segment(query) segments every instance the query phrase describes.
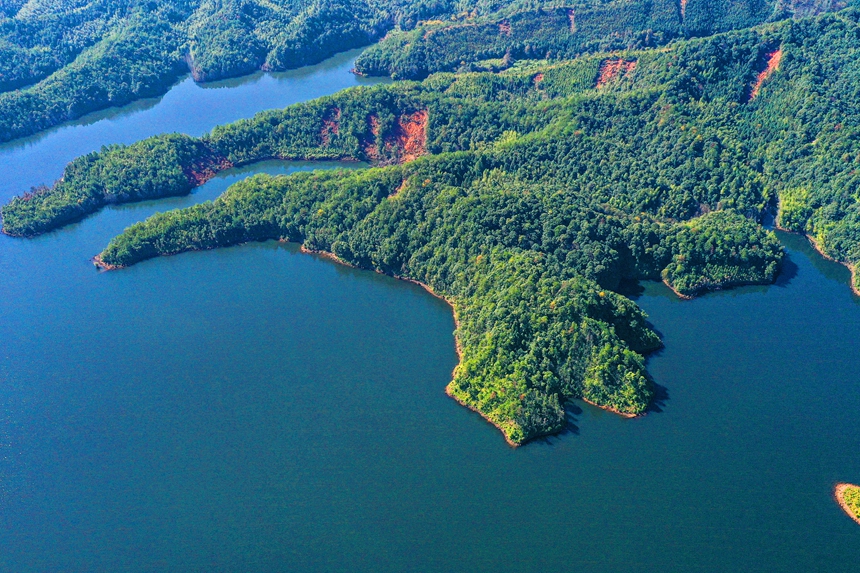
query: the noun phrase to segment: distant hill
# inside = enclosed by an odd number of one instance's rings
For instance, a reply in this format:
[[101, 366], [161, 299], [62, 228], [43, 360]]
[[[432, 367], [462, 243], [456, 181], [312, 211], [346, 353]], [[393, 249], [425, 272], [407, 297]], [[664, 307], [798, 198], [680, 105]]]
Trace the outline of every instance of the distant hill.
[[559, 8], [559, 2], [420, 0], [102, 0], [3, 0], [0, 4], [0, 142], [25, 136], [93, 111], [164, 93], [181, 75], [190, 71], [197, 81], [209, 81], [263, 70], [284, 70], [318, 62], [340, 51], [367, 45], [392, 32], [382, 43], [359, 60], [359, 72], [418, 79], [433, 71], [452, 70], [466, 65], [480, 70], [482, 60], [512, 58], [564, 58], [590, 51], [655, 46], [676, 38], [702, 35], [842, 7], [846, 2], [819, 1], [799, 2], [673, 0], [572, 2]]

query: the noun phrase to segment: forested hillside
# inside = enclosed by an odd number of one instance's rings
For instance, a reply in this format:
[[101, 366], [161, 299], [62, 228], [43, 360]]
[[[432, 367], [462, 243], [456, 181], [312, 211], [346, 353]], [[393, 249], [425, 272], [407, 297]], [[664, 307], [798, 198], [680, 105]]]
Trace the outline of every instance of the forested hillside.
[[388, 75], [398, 78], [420, 79], [437, 71], [476, 70], [497, 66], [506, 67], [518, 58], [568, 59], [590, 52], [656, 47], [675, 39], [705, 36], [725, 31], [745, 28], [794, 16], [803, 16], [846, 7], [849, 1], [814, 0], [806, 2], [774, 0], [743, 2], [730, 0], [615, 0], [570, 2], [555, 6], [548, 4], [532, 10], [505, 10], [482, 17], [472, 14], [449, 21], [436, 20], [422, 23], [413, 30], [393, 32], [362, 55], [356, 65], [358, 72], [370, 75]]
[[158, 256], [270, 238], [301, 242], [309, 250], [329, 252], [349, 264], [423, 282], [452, 303], [460, 323], [456, 335], [463, 355], [447, 392], [497, 425], [515, 445], [564, 427], [564, 402], [577, 397], [629, 416], [646, 411], [655, 391], [643, 365], [643, 355], [661, 344], [639, 307], [618, 293], [625, 281], [657, 278], [685, 297], [735, 285], [773, 282], [784, 255], [775, 237], [758, 224], [774, 216], [780, 226], [809, 234], [822, 252], [852, 267], [860, 262], [860, 111], [855, 104], [860, 87], [860, 10], [849, 8], [838, 13], [776, 22], [661, 47], [588, 54], [569, 61], [518, 60], [501, 72], [436, 73], [425, 80], [354, 89], [217, 128], [202, 138], [166, 134], [128, 146], [114, 146], [73, 161], [55, 186], [32, 190], [2, 208], [4, 232], [32, 236], [79, 219], [108, 204], [186, 193], [221, 169], [271, 158], [368, 160], [374, 167], [368, 170], [307, 173], [286, 177], [258, 176], [235, 185], [216, 201], [154, 216], [117, 236], [97, 258], [100, 265], [115, 269]]
[[[0, 142], [25, 136], [96, 110], [163, 93], [188, 70], [198, 82], [245, 74], [258, 70], [284, 70], [318, 62], [340, 51], [366, 45], [393, 31], [380, 46], [369, 51], [357, 64], [360, 72], [414, 78], [425, 77], [429, 72], [464, 67], [509, 66], [513, 58], [563, 58], [590, 51], [660, 45], [674, 38], [713, 33], [805, 13], [840, 8], [845, 1], [813, 0], [807, 2], [671, 0], [580, 1], [568, 4], [551, 1], [505, 0], [472, 3], [464, 0], [172, 0], [157, 2], [146, 0], [6, 0], [0, 3]], [[499, 58], [498, 64], [481, 60]]]
[[318, 62], [338, 52], [369, 44], [394, 26], [409, 26], [419, 19], [451, 11], [451, 3], [444, 0], [264, 0], [174, 0], [155, 2], [144, 0], [79, 0], [71, 2], [32, 0], [25, 2], [6, 1], [0, 5], [0, 93], [0, 128], [0, 142], [24, 136], [93, 111], [164, 93], [181, 75], [190, 71], [197, 81], [207, 81], [250, 73], [258, 69], [283, 70]]

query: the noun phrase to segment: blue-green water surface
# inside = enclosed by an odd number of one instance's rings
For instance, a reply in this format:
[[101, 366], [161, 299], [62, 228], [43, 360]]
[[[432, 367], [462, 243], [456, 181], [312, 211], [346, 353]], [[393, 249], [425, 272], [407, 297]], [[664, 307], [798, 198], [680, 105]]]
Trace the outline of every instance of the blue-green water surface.
[[[853, 572], [860, 568], [860, 530], [831, 500], [836, 481], [860, 481], [860, 396], [857, 367], [860, 302], [849, 290], [847, 270], [816, 255], [800, 236], [780, 235], [791, 257], [777, 286], [744, 288], [681, 302], [660, 284], [647, 284], [637, 297], [667, 346], [649, 359], [649, 371], [665, 390], [653, 413], [629, 421], [582, 404], [570, 409], [570, 431], [517, 449], [508, 448], [498, 431], [443, 393], [456, 361], [450, 308], [415, 285], [344, 267], [275, 242], [155, 259], [119, 272], [97, 272], [89, 261], [118, 231], [152, 213], [213, 198], [250, 172], [283, 173], [330, 165], [269, 162], [221, 174], [188, 197], [116, 207], [31, 241], [0, 237], [0, 572], [414, 571], [749, 572]], [[149, 132], [183, 130], [169, 94], [152, 108], [60, 129], [34, 141], [0, 149], [0, 199], [57, 175], [67, 159], [104, 143], [138, 139], [140, 114], [157, 113]], [[347, 57], [290, 83], [288, 101], [307, 99], [354, 81]], [[259, 76], [207, 101], [206, 108], [230, 107], [229, 118], [258, 111], [267, 76]], [[198, 92], [191, 90], [178, 104], [190, 109]], [[102, 121], [112, 122], [100, 136], [88, 132]], [[62, 155], [51, 137], [65, 134]]]

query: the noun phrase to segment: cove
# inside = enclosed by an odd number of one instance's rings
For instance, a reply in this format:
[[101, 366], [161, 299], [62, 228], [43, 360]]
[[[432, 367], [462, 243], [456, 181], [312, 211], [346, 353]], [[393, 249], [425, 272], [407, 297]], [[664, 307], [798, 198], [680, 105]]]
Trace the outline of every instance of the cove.
[[6, 167], [0, 171], [0, 203], [41, 184], [50, 185], [61, 176], [65, 165], [77, 157], [114, 143], [129, 144], [160, 133], [179, 132], [194, 136], [201, 136], [216, 126], [252, 116], [256, 113], [268, 109], [279, 108], [331, 94], [349, 87], [381, 83], [389, 80], [378, 78], [362, 78], [349, 73], [362, 49], [339, 54], [319, 64], [285, 72], [271, 73], [260, 72], [239, 78], [199, 84], [187, 76], [175, 85], [162, 97], [137, 101], [126, 106], [96, 112], [29, 137], [0, 144], [0, 165]]
[[[649, 359], [649, 370], [667, 392], [650, 415], [629, 421], [585, 405], [570, 410], [570, 431], [512, 451], [492, 426], [443, 395], [456, 361], [451, 310], [420, 287], [297, 252], [296, 246], [270, 242], [156, 259], [120, 272], [96, 273], [88, 259], [122, 228], [153, 213], [213, 198], [231, 183], [254, 172], [285, 173], [318, 165], [271, 162], [221, 174], [190, 196], [110, 208], [74, 225], [32, 240], [0, 239], [0, 571], [560, 571], [851, 571], [860, 557], [859, 530], [830, 499], [832, 484], [860, 476], [856, 358], [860, 327], [860, 304], [848, 288], [847, 270], [816, 255], [802, 237], [780, 234], [790, 259], [776, 286], [736, 289], [682, 302], [660, 284], [645, 284], [636, 295], [667, 346]], [[29, 149], [43, 168], [61, 169], [50, 147]], [[0, 154], [6, 173], [23, 160]]]

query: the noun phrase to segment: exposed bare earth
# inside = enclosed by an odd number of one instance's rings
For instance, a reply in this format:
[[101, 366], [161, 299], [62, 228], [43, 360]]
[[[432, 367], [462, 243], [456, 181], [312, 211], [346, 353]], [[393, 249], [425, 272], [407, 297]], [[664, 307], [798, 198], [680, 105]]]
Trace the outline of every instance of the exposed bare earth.
[[765, 58], [764, 68], [758, 75], [750, 93], [750, 100], [756, 99], [765, 81], [778, 69], [783, 53], [782, 49], [780, 48], [766, 55]]
[[635, 70], [637, 64], [636, 60], [628, 61], [620, 58], [604, 60], [601, 64], [598, 74], [595, 87], [599, 89], [607, 85], [614, 80], [619, 77], [625, 76]]
[[327, 113], [323, 120], [323, 125], [320, 134], [320, 138], [323, 146], [329, 145], [332, 136], [339, 134], [339, 123], [341, 115], [341, 110], [335, 107]]
[[[391, 133], [382, 135], [381, 128], [378, 118], [374, 114], [368, 117], [372, 138], [364, 143], [364, 151], [367, 158], [374, 163], [380, 163], [384, 161], [391, 161], [392, 155], [399, 164], [409, 162], [426, 153], [426, 134], [428, 119], [428, 113], [425, 109], [409, 114], [401, 115]], [[380, 137], [382, 137], [382, 153], [380, 153]]]
[[226, 157], [212, 157], [199, 162], [185, 170], [185, 174], [190, 184], [195, 187], [203, 184], [220, 172], [235, 166]]
[[116, 265], [112, 265], [104, 262], [98, 254], [97, 256], [93, 257], [92, 261], [96, 267], [105, 270], [117, 270], [123, 268], [123, 267]]
[[582, 402], [583, 401], [591, 405], [620, 416], [630, 419], [640, 417], [645, 415], [643, 414], [635, 414], [622, 412], [610, 407], [597, 404], [587, 399], [582, 398]]
[[426, 154], [426, 133], [428, 118], [428, 113], [425, 109], [410, 115], [405, 115], [400, 117], [398, 124], [399, 129], [396, 135], [396, 143], [400, 151], [400, 161], [404, 163], [413, 160], [419, 156]]
[[845, 496], [846, 492], [852, 489], [860, 489], [860, 486], [846, 483], [839, 483], [835, 485], [834, 496], [838, 504], [849, 517], [857, 523], [860, 524], [860, 516], [858, 516], [845, 500]]

